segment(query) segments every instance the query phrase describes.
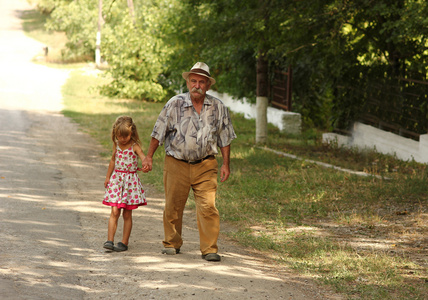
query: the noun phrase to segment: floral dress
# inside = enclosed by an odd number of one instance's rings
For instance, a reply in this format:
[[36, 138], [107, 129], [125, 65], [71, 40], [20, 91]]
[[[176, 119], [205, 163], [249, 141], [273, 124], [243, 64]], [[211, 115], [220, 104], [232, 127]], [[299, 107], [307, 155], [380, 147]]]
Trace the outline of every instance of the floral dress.
[[144, 190], [140, 179], [137, 174], [138, 156], [133, 152], [133, 145], [124, 151], [118, 146], [116, 147], [115, 160], [115, 169], [111, 175], [110, 180], [106, 189], [103, 204], [110, 206], [115, 206], [129, 210], [135, 209], [139, 206], [146, 205], [145, 191]]

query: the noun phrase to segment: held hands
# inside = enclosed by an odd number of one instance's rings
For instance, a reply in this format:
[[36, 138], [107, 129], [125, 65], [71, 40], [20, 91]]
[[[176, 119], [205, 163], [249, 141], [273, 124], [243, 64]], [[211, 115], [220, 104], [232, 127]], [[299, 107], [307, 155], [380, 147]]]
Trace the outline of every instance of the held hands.
[[145, 174], [146, 173], [152, 170], [152, 164], [153, 162], [151, 157], [146, 156], [143, 160], [142, 163], [142, 170]]

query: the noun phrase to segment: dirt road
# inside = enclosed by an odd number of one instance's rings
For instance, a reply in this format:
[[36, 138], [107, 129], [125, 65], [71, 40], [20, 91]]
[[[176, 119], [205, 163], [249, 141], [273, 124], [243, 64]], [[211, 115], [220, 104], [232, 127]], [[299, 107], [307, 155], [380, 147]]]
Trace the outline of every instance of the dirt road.
[[[11, 299], [260, 299], [333, 299], [338, 297], [321, 289], [309, 280], [294, 275], [221, 237], [219, 244], [222, 259], [221, 263], [205, 262], [200, 256], [196, 223], [192, 211], [185, 212], [184, 243], [181, 255], [167, 256], [161, 254], [163, 196], [147, 186], [148, 206], [136, 210], [134, 214], [134, 225], [128, 252], [110, 253], [101, 248], [106, 236], [109, 208], [102, 205], [103, 185], [107, 164], [99, 155], [101, 148], [91, 137], [80, 132], [78, 126], [60, 114], [61, 106], [61, 85], [67, 80], [68, 72], [30, 63], [31, 58], [42, 51], [42, 45], [26, 37], [20, 30], [19, 12], [31, 8], [23, 0], [0, 0], [0, 218], [0, 236], [2, 243], [0, 250], [0, 298]], [[120, 240], [121, 225], [116, 239]]]

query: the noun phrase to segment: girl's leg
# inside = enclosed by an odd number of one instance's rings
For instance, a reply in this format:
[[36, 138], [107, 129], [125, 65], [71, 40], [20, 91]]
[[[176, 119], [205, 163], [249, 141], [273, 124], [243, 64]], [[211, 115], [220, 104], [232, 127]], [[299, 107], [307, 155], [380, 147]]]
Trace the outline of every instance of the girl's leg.
[[132, 210], [125, 210], [124, 208], [123, 212], [123, 216], [122, 214], [124, 220], [123, 233], [122, 243], [126, 245], [128, 245], [131, 232], [132, 228]]
[[110, 241], [114, 242], [114, 237], [116, 232], [119, 216], [120, 218], [120, 209], [119, 209], [116, 207], [112, 206], [111, 209], [111, 214], [108, 223], [108, 241]]

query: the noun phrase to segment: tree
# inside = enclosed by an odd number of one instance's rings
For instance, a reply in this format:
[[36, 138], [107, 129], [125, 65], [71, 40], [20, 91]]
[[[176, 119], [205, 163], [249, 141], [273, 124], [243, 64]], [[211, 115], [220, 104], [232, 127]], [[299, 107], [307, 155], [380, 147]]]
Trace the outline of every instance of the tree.
[[89, 60], [93, 61], [96, 45], [96, 41], [93, 36], [96, 36], [98, 8], [98, 2], [90, 0], [70, 1], [63, 1], [55, 0], [55, 7], [50, 16], [46, 24], [47, 29], [50, 30], [63, 31], [67, 35], [68, 41], [63, 52], [63, 57], [64, 61]]
[[[135, 12], [135, 24], [124, 1], [104, 0], [106, 8], [104, 12], [106, 23], [103, 29], [103, 46], [107, 51], [103, 52], [110, 65], [109, 71], [114, 81], [105, 91], [109, 94], [122, 97], [158, 99], [185, 87], [180, 74], [199, 60], [207, 63], [218, 82], [214, 87], [233, 96], [254, 101], [261, 95], [256, 82], [269, 81], [275, 68], [286, 70], [289, 65], [293, 65], [293, 108], [302, 114], [305, 127], [334, 128], [345, 129], [363, 113], [369, 111], [378, 113], [378, 117], [402, 121], [399, 116], [384, 112], [392, 104], [402, 109], [403, 114], [412, 112], [407, 107], [428, 110], [418, 98], [412, 102], [405, 96], [411, 86], [402, 79], [426, 80], [428, 61], [428, 22], [425, 17], [428, 13], [428, 2], [419, 0], [356, 0], [294, 1], [272, 0], [214, 0], [139, 0]], [[92, 0], [50, 0], [56, 4], [51, 16], [50, 28], [65, 31], [69, 39], [68, 50], [64, 55], [71, 57], [93, 56], [95, 45], [94, 37], [97, 8]], [[384, 94], [393, 89], [398, 96], [391, 102], [380, 103], [374, 110], [368, 106], [373, 98], [391, 99]], [[425, 94], [421, 89], [415, 92]]]
[[123, 9], [123, 4], [114, 4], [107, 18], [121, 20], [111, 24], [108, 21], [103, 32], [105, 37], [103, 41], [104, 53], [105, 58], [109, 65], [107, 74], [113, 78], [112, 82], [102, 88], [102, 92], [107, 95], [121, 98], [142, 99], [160, 101], [164, 99], [166, 92], [160, 83], [158, 79], [163, 70], [164, 62], [170, 50], [164, 44], [160, 36], [153, 33], [159, 32], [159, 26], [158, 17], [163, 11], [167, 9], [167, 6], [157, 4], [157, 1], [148, 0], [140, 2], [138, 7], [134, 7], [135, 11], [134, 19], [127, 9]]
[[[67, 49], [64, 53], [64, 58], [68, 60], [85, 59], [94, 61], [94, 53], [98, 52], [97, 63], [101, 60], [100, 46], [103, 50], [102, 57], [108, 64], [107, 74], [112, 80], [110, 84], [103, 87], [102, 92], [110, 96], [138, 99], [162, 100], [165, 96], [165, 91], [158, 81], [158, 77], [163, 73], [163, 63], [169, 50], [163, 46], [161, 36], [155, 34], [158, 30], [158, 16], [168, 9], [168, 3], [160, 4], [156, 1], [147, 0], [141, 1], [139, 7], [135, 8], [131, 0], [126, 1], [104, 0], [102, 10], [98, 6], [102, 2], [96, 3], [91, 0], [81, 0], [77, 1], [56, 1], [56, 6], [51, 15], [47, 25], [48, 29], [64, 31], [68, 38]], [[102, 30], [103, 38], [101, 42], [101, 23], [95, 20], [105, 20]], [[98, 45], [94, 37], [98, 29], [98, 35]]]
[[[184, 56], [189, 58], [185, 60], [187, 65], [191, 65], [191, 60], [203, 60], [211, 66], [214, 74], [222, 84], [222, 91], [231, 93], [236, 96], [248, 96], [254, 97], [257, 91], [257, 107], [260, 112], [257, 119], [256, 141], [263, 144], [266, 140], [267, 130], [268, 80], [268, 67], [264, 42], [261, 43], [265, 29], [265, 20], [268, 14], [265, 5], [259, 6], [264, 1], [238, 1], [234, 0], [228, 1], [185, 1], [182, 2], [182, 10], [177, 13], [181, 17], [179, 22], [175, 23], [175, 30], [171, 32], [170, 40], [180, 46], [173, 55], [179, 54], [183, 62], [183, 52], [187, 51]], [[257, 70], [256, 67], [256, 55], [257, 57]], [[250, 69], [251, 75], [247, 74]], [[176, 60], [175, 56], [172, 60]]]

